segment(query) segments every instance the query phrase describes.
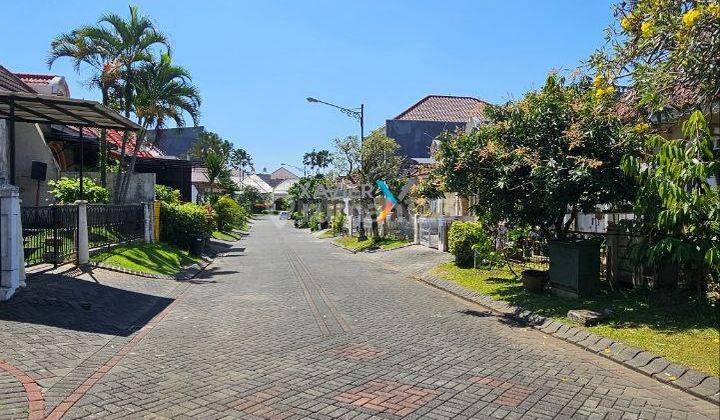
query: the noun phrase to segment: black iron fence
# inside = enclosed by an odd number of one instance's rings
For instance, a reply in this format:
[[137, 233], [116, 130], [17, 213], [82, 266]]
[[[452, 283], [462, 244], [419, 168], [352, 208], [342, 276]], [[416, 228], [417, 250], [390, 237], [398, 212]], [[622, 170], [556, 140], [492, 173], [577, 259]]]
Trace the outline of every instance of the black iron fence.
[[22, 231], [24, 248], [25, 262], [27, 266], [45, 263], [60, 264], [74, 259], [77, 247], [77, 224], [78, 220], [77, 206], [71, 205], [51, 205], [53, 206], [23, 207], [21, 211]]
[[89, 246], [90, 249], [105, 247], [109, 247], [118, 244], [143, 239], [144, 235], [144, 214], [143, 205], [139, 204], [120, 205], [104, 204], [87, 205], [88, 236]]
[[[48, 263], [55, 265], [76, 260], [77, 251], [78, 225], [78, 207], [74, 205], [50, 205], [52, 206], [26, 207], [21, 208], [21, 215], [25, 262], [26, 266]], [[144, 238], [144, 212], [142, 204], [117, 205], [93, 204], [87, 206], [87, 221], [89, 249], [101, 248]]]

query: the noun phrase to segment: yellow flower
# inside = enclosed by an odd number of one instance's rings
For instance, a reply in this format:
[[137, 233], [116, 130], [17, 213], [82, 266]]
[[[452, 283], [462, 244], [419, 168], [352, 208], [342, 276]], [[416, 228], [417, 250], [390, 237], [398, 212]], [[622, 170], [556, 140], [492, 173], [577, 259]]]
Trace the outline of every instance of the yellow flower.
[[720, 3], [711, 3], [707, 8], [708, 12], [718, 18], [720, 18]]
[[625, 31], [629, 31], [632, 29], [633, 23], [631, 19], [630, 18], [631, 15], [627, 15], [629, 16], [623, 18], [621, 21], [621, 26]]
[[602, 99], [602, 98], [604, 95], [605, 94], [603, 89], [602, 88], [598, 88], [595, 92], [595, 98], [598, 99]]
[[683, 22], [686, 27], [691, 28], [697, 20], [700, 17], [701, 13], [699, 10], [695, 9], [689, 9], [682, 17]]
[[651, 21], [646, 21], [641, 24], [641, 31], [643, 36], [646, 37], [651, 36], [654, 29], [653, 24]]
[[594, 87], [599, 88], [604, 84], [604, 80], [602, 76], [600, 75], [596, 75], [593, 82]]

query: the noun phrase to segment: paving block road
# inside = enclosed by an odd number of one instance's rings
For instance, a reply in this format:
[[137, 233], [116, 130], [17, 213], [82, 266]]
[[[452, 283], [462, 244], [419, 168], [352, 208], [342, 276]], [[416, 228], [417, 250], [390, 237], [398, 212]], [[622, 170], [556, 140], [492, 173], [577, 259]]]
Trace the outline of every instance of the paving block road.
[[[411, 277], [447, 259], [449, 255], [415, 246], [388, 252], [352, 254], [272, 216], [255, 221], [250, 235], [234, 245], [193, 282], [101, 276], [102, 270], [47, 283], [66, 298], [53, 297], [46, 287], [32, 286], [0, 308], [0, 358], [9, 368], [0, 370], [0, 418], [242, 418], [313, 419], [420, 418], [434, 419], [503, 418], [644, 418], [718, 418], [718, 407], [592, 353], [496, 315], [415, 280]], [[22, 314], [38, 302], [42, 305], [30, 315]]]

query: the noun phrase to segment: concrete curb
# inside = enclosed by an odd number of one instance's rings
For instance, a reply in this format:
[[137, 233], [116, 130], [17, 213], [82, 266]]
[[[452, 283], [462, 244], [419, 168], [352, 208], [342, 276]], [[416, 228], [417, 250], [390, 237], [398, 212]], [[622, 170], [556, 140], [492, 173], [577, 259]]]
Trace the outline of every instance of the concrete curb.
[[521, 322], [548, 335], [561, 339], [593, 353], [600, 355], [663, 383], [668, 384], [695, 396], [720, 406], [720, 378], [672, 362], [659, 355], [628, 346], [620, 342], [590, 333], [584, 330], [506, 303], [468, 289], [453, 282], [426, 273], [413, 278], [465, 300], [484, 306], [495, 312]]

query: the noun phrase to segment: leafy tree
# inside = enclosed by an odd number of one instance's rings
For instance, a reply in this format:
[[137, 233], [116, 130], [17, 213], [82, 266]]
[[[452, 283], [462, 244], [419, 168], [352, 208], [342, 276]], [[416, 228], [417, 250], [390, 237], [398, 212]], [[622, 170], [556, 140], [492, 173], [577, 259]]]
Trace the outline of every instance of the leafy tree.
[[[49, 191], [55, 198], [57, 202], [67, 204], [73, 203], [80, 199], [80, 180], [77, 178], [71, 178], [63, 177], [58, 180], [51, 180], [47, 182], [53, 189]], [[83, 178], [83, 199], [91, 203], [107, 203], [110, 197], [108, 190], [104, 187], [98, 185], [92, 180], [87, 178]]]
[[303, 164], [310, 167], [314, 171], [325, 168], [331, 163], [331, 153], [327, 150], [323, 150], [317, 151], [313, 150], [304, 154], [303, 159]]
[[138, 152], [142, 149], [147, 130], [151, 128], [158, 129], [164, 128], [169, 120], [173, 121], [177, 127], [185, 127], [185, 115], [189, 115], [196, 126], [199, 120], [200, 95], [196, 87], [191, 84], [191, 78], [189, 72], [181, 66], [173, 65], [169, 54], [163, 54], [157, 62], [145, 63], [138, 72], [136, 76], [136, 90], [133, 100], [134, 107], [138, 122], [142, 129], [136, 138], [136, 142], [129, 165], [128, 169], [121, 179], [119, 171], [118, 178], [123, 180], [119, 190], [118, 201], [122, 201], [126, 195], [135, 166]]
[[360, 150], [360, 160], [361, 166], [359, 172], [361, 178], [363, 182], [375, 185], [376, 181], [383, 180], [392, 187], [397, 187], [399, 183], [399, 176], [402, 163], [402, 157], [397, 153], [399, 146], [394, 140], [386, 136], [381, 130], [377, 130], [365, 139]]
[[616, 86], [631, 85], [634, 91], [633, 96], [639, 106], [651, 112], [671, 107], [686, 111], [697, 107], [706, 110], [720, 98], [720, 66], [717, 61], [720, 56], [720, 4], [715, 0], [636, 0], [619, 3], [616, 8], [617, 22], [608, 29], [608, 46], [593, 55], [590, 62], [597, 69], [596, 92], [597, 96], [610, 96]]
[[232, 144], [228, 141], [221, 138], [217, 133], [205, 131], [200, 133], [196, 142], [194, 143], [190, 152], [191, 157], [200, 161], [200, 162], [204, 162], [209, 154], [212, 153], [222, 156], [226, 160], [229, 158], [232, 152]]
[[[568, 85], [563, 78], [551, 73], [542, 89], [528, 93], [521, 101], [485, 110], [489, 121], [471, 133], [447, 133], [442, 136], [436, 158], [439, 164], [432, 175], [443, 189], [478, 198], [478, 213], [488, 212], [492, 222], [507, 221], [510, 227], [537, 226], [547, 238], [563, 238], [571, 227], [576, 211], [594, 211], [598, 205], [609, 204], [622, 205], [633, 198], [634, 186], [630, 179], [623, 174], [620, 168], [620, 158], [633, 150], [633, 144], [620, 138], [620, 123], [614, 115], [595, 106], [588, 80], [582, 80]], [[568, 220], [563, 220], [569, 212], [573, 216]]]
[[360, 142], [356, 136], [348, 136], [344, 138], [335, 138], [333, 141], [335, 152], [332, 154], [333, 164], [339, 173], [349, 178], [360, 165]]
[[237, 148], [232, 151], [230, 158], [231, 165], [236, 169], [243, 170], [248, 167], [252, 166], [252, 161], [251, 157], [248, 152], [241, 148]]
[[634, 133], [644, 140], [645, 148], [639, 157], [628, 155], [623, 160], [623, 169], [638, 180], [640, 187], [634, 211], [639, 219], [635, 225], [642, 238], [636, 252], [641, 260], [650, 262], [656, 266], [669, 262], [677, 264], [692, 275], [687, 277], [696, 281], [699, 297], [706, 297], [707, 280], [712, 277], [717, 283], [720, 278], [720, 192], [717, 185], [711, 185], [708, 180], [710, 175], [720, 170], [720, 162], [714, 159], [711, 147], [711, 135], [702, 112], [695, 111], [683, 126], [683, 139], [667, 139], [648, 130], [647, 125], [638, 126]]
[[178, 204], [180, 201], [180, 191], [164, 185], [156, 184], [155, 187], [155, 200], [162, 201], [171, 204]]
[[[132, 99], [134, 88], [134, 77], [138, 66], [151, 61], [156, 48], [168, 48], [167, 38], [157, 30], [148, 17], [141, 15], [137, 7], [130, 6], [130, 16], [128, 20], [114, 13], [102, 15], [96, 25], [83, 26], [72, 31], [58, 36], [52, 41], [48, 62], [49, 67], [59, 58], [70, 58], [76, 71], [86, 66], [92, 70], [91, 83], [101, 89], [103, 105], [114, 106], [125, 111], [125, 116], [129, 118], [132, 108]], [[101, 179], [104, 186], [106, 177], [107, 146], [105, 130], [101, 130]], [[124, 159], [128, 136], [123, 138], [120, 154], [122, 163]]]

